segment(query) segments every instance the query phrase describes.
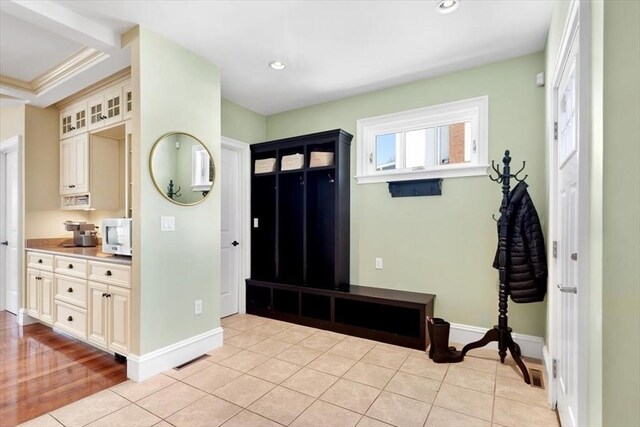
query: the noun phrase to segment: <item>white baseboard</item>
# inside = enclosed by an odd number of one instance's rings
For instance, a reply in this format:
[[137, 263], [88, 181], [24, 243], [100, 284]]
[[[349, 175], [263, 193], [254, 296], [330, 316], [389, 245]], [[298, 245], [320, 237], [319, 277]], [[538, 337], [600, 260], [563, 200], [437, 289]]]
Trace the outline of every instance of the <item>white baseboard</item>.
[[127, 377], [137, 382], [140, 382], [153, 376], [180, 365], [196, 358], [215, 348], [222, 346], [223, 342], [223, 329], [219, 327], [201, 334], [173, 344], [146, 354], [140, 355], [131, 354], [127, 355]]
[[547, 348], [546, 344], [543, 348], [543, 361], [544, 371], [545, 387], [547, 391], [548, 404], [551, 409], [556, 410], [556, 393], [555, 380], [552, 376], [553, 368], [552, 363], [552, 359]]
[[39, 323], [38, 321], [27, 314], [27, 309], [22, 308], [18, 310], [17, 319], [17, 324], [23, 326], [29, 325], [32, 324]]
[[[450, 336], [448, 341], [461, 344], [466, 344], [480, 340], [487, 332], [487, 328], [451, 323]], [[543, 352], [544, 340], [542, 337], [513, 333], [512, 336], [514, 340], [520, 347], [522, 355], [538, 359], [543, 359]], [[491, 342], [484, 347], [498, 350], [498, 342]]]

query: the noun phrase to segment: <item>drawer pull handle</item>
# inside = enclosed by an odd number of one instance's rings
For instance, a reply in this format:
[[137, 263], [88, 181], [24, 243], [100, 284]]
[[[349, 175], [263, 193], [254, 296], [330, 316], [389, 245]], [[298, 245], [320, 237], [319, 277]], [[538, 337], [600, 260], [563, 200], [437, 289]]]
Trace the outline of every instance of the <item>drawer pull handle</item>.
[[112, 272], [109, 270], [108, 269], [105, 273], [106, 276], [112, 276]]
[[73, 288], [69, 287], [67, 290], [68, 293], [72, 293], [73, 292]]
[[69, 269], [73, 269], [73, 264], [69, 264], [67, 268]]
[[37, 263], [42, 264], [43, 262], [43, 260], [42, 259], [38, 259]]
[[73, 322], [73, 317], [72, 316], [68, 316], [67, 320], [71, 322], [72, 320]]

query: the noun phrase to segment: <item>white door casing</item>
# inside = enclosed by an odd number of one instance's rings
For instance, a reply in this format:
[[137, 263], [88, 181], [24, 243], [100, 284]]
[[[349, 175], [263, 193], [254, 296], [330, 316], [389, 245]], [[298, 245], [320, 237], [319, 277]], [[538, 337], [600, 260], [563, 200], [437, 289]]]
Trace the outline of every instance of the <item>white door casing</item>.
[[244, 290], [244, 280], [249, 276], [247, 272], [249, 243], [248, 182], [248, 162], [249, 156], [248, 145], [228, 138], [222, 138], [222, 144], [220, 173], [221, 185], [221, 285], [220, 316], [223, 317], [245, 311]]
[[0, 239], [3, 243], [0, 247], [0, 309], [4, 309], [17, 315], [20, 307], [21, 276], [20, 272], [22, 247], [21, 236], [21, 178], [20, 155], [20, 137], [16, 137], [2, 142], [0, 149]]
[[591, 319], [589, 279], [590, 211], [589, 163], [590, 149], [590, 50], [589, 6], [581, 7], [583, 1], [573, 0], [570, 5], [555, 65], [550, 93], [551, 121], [557, 123], [556, 137], [552, 139], [550, 154], [550, 240], [557, 245], [554, 256], [549, 259], [549, 354], [553, 365], [549, 364], [549, 403], [557, 408], [563, 426], [588, 425], [589, 368], [590, 364], [589, 329], [597, 320]]
[[580, 349], [577, 335], [578, 327], [578, 305], [577, 294], [580, 290], [578, 280], [578, 223], [579, 219], [578, 204], [579, 193], [577, 129], [577, 90], [576, 61], [578, 53], [578, 41], [574, 40], [568, 61], [561, 78], [559, 86], [556, 90], [558, 134], [557, 142], [558, 176], [557, 201], [558, 215], [556, 272], [557, 290], [557, 346], [556, 350], [557, 382], [557, 406], [563, 425], [570, 426], [577, 425], [576, 403], [577, 399], [577, 359]]

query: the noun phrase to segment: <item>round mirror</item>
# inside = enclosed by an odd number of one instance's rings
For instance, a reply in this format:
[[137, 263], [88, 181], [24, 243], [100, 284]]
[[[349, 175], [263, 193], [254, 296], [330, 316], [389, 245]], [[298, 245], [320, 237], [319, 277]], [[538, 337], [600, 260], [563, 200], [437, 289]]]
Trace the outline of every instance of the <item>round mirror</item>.
[[172, 132], [164, 135], [155, 142], [150, 155], [150, 170], [153, 181], [159, 192], [171, 202], [181, 205], [192, 205], [202, 202], [211, 190], [215, 177], [215, 169], [211, 154], [201, 141], [189, 134], [176, 132]]

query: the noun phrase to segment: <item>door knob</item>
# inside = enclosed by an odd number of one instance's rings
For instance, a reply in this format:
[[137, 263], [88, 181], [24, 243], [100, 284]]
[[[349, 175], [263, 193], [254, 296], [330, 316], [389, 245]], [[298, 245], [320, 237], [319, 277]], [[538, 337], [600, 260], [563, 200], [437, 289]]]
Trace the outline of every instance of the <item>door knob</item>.
[[0, 241], [0, 245], [4, 246], [8, 246], [8, 241], [6, 240], [1, 242]]
[[234, 247], [239, 245], [239, 242], [238, 242], [234, 240], [234, 241], [231, 243]]

